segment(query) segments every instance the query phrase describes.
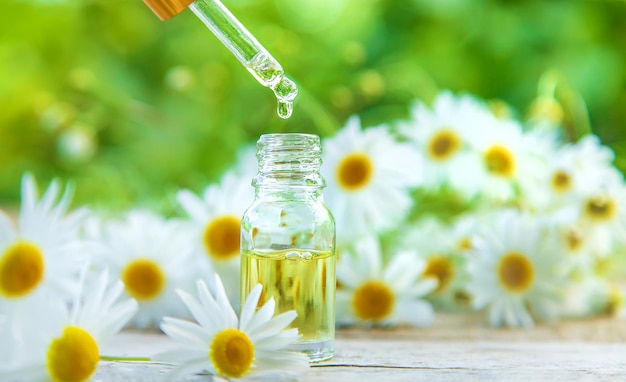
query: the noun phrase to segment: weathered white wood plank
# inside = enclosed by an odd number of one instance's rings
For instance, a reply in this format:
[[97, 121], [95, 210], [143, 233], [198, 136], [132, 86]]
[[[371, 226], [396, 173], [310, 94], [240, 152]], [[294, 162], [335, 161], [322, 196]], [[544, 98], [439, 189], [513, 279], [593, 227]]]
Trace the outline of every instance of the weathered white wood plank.
[[[590, 320], [543, 326], [533, 330], [496, 330], [487, 328], [475, 322], [468, 326], [461, 324], [467, 317], [446, 318], [432, 329], [404, 329], [382, 330], [345, 329], [338, 332], [335, 358], [316, 366], [300, 376], [302, 381], [354, 381], [358, 382], [379, 381], [550, 381], [626, 381], [626, 342], [622, 336], [626, 330], [626, 320]], [[116, 337], [101, 350], [103, 354], [122, 356], [146, 356], [177, 347], [176, 343], [162, 334], [126, 331]], [[172, 366], [161, 364], [139, 364], [103, 362], [95, 380], [106, 381], [156, 381], [161, 379]], [[209, 376], [190, 376], [181, 381], [211, 381]]]

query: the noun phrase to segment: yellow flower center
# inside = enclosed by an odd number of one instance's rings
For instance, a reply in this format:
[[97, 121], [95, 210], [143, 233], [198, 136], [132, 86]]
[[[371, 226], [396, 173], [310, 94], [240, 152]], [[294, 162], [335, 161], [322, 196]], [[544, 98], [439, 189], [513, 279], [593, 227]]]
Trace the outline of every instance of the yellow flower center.
[[569, 174], [565, 171], [559, 170], [554, 173], [552, 179], [552, 186], [555, 191], [561, 193], [568, 191], [571, 188], [572, 180]]
[[337, 170], [336, 175], [338, 183], [341, 187], [349, 191], [355, 191], [367, 186], [373, 177], [374, 167], [373, 163], [369, 157], [363, 153], [353, 153], [344, 157], [339, 164]]
[[160, 295], [165, 285], [166, 278], [160, 266], [152, 260], [148, 259], [136, 259], [128, 264], [124, 269], [122, 273], [122, 280], [129, 295], [140, 301], [150, 300]]
[[69, 326], [64, 329], [62, 336], [54, 339], [49, 346], [47, 353], [47, 367], [50, 375], [54, 381], [65, 382], [79, 382], [86, 381], [96, 370], [100, 357], [97, 343], [89, 333], [79, 327]]
[[32, 292], [43, 280], [45, 268], [43, 255], [37, 246], [28, 242], [17, 242], [8, 248], [0, 258], [0, 294], [8, 298], [17, 298], [22, 297]]
[[484, 157], [486, 168], [487, 166], [488, 171], [497, 176], [508, 178], [514, 174], [515, 168], [515, 160], [510, 150], [503, 146], [496, 145], [489, 148], [486, 152]]
[[240, 246], [240, 218], [230, 215], [224, 215], [211, 220], [205, 228], [203, 238], [206, 251], [214, 260], [221, 261], [230, 260], [239, 254]]
[[565, 233], [567, 246], [571, 252], [575, 252], [581, 249], [584, 243], [583, 233], [580, 229], [574, 228], [570, 228], [572, 229], [567, 230], [566, 235]]
[[617, 210], [615, 202], [612, 199], [603, 197], [597, 197], [588, 200], [585, 207], [585, 212], [588, 217], [593, 220], [597, 222], [604, 222], [612, 220], [615, 217]]
[[612, 284], [609, 289], [608, 298], [608, 302], [606, 308], [606, 313], [613, 316], [619, 313], [624, 304], [624, 296], [622, 292], [620, 287], [614, 284]]
[[535, 270], [533, 265], [529, 258], [523, 254], [515, 252], [511, 252], [502, 257], [499, 262], [497, 268], [497, 272], [501, 285], [510, 292], [519, 293], [527, 291], [532, 286], [535, 275]]
[[373, 280], [364, 283], [357, 288], [354, 292], [352, 300], [352, 307], [354, 312], [357, 317], [363, 320], [369, 320], [378, 321], [383, 319], [392, 313], [395, 303], [395, 295], [389, 286], [381, 281]]
[[230, 328], [217, 333], [210, 344], [210, 359], [218, 374], [230, 378], [239, 378], [247, 374], [253, 364], [254, 358], [254, 346], [246, 333], [234, 328]]
[[438, 285], [434, 293], [439, 293], [445, 289], [449, 285], [452, 280], [454, 276], [454, 266], [448, 257], [440, 256], [433, 256], [428, 259], [426, 268], [423, 273], [425, 277], [430, 277], [434, 278], [438, 281]]
[[443, 161], [448, 159], [456, 153], [461, 148], [461, 140], [455, 132], [447, 129], [444, 129], [437, 132], [430, 140], [428, 146], [428, 153], [431, 158], [438, 161]]
[[458, 249], [463, 252], [471, 250], [473, 247], [472, 239], [469, 237], [464, 237], [458, 241], [457, 246]]

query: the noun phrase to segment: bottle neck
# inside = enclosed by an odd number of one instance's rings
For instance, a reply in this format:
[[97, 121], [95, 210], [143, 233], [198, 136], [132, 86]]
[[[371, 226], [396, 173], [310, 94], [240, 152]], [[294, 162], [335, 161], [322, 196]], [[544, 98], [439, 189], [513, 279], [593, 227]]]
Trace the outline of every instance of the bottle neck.
[[278, 195], [287, 193], [294, 196], [313, 197], [320, 197], [325, 184], [324, 180], [320, 173], [321, 159], [321, 146], [319, 136], [307, 134], [266, 134], [261, 136], [257, 144], [258, 171], [252, 182], [257, 192], [257, 197], [261, 195]]

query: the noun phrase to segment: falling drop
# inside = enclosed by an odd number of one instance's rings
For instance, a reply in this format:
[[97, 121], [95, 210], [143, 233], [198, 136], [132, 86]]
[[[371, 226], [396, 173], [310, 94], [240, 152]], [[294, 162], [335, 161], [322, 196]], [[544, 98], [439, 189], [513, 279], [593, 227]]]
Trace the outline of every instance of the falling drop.
[[280, 101], [279, 99], [277, 107], [277, 112], [280, 118], [286, 119], [290, 117], [292, 113], [293, 109], [293, 104], [292, 102]]

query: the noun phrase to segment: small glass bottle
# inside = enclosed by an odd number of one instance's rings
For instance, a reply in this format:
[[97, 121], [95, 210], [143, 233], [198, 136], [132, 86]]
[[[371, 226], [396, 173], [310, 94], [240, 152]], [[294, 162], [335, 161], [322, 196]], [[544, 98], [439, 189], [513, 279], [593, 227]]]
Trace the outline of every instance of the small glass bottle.
[[333, 217], [323, 202], [324, 180], [320, 174], [321, 158], [321, 147], [319, 136], [306, 134], [267, 134], [261, 136], [257, 144], [258, 172], [251, 183], [255, 188], [255, 200], [242, 217], [241, 236], [241, 302], [258, 282], [264, 286], [259, 306], [273, 297], [276, 303], [276, 314], [293, 309], [299, 314], [292, 326], [298, 328], [302, 338], [291, 349], [307, 354], [312, 363], [332, 358], [334, 350], [335, 320], [336, 261], [335, 248], [335, 226]]

